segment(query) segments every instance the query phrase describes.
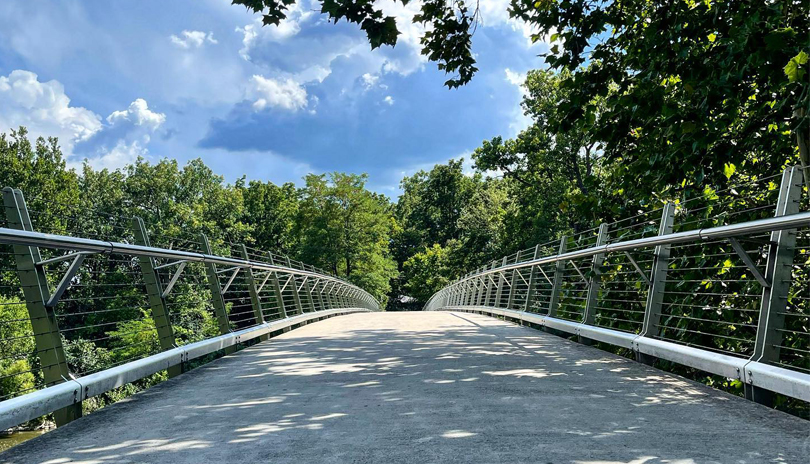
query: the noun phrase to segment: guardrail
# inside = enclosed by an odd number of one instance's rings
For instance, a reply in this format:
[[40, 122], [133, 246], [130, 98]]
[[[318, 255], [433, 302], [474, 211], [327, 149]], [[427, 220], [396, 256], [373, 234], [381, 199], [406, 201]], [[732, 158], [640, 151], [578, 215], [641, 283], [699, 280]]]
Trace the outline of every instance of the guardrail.
[[[97, 238], [34, 231], [36, 226], [47, 229], [56, 215], [29, 209], [21, 191], [5, 187], [3, 195], [6, 214], [0, 232], [0, 431], [51, 412], [59, 426], [82, 415], [82, 401], [165, 370], [170, 378], [181, 373], [189, 361], [222, 350], [233, 352], [239, 344], [318, 319], [352, 312], [381, 310], [374, 296], [346, 281], [281, 255], [231, 243], [218, 246], [231, 252], [231, 257], [214, 254], [207, 236], [170, 238], [168, 247], [152, 246], [149, 233], [142, 219], [102, 214], [103, 223], [92, 223], [100, 229], [89, 232], [85, 216], [71, 231], [67, 226], [50, 231], [90, 235]], [[65, 216], [65, 221], [77, 219], [73, 216]]]
[[790, 167], [783, 174], [779, 187], [771, 178], [757, 180], [681, 204], [667, 204], [662, 208], [609, 224], [502, 258], [451, 283], [431, 297], [424, 309], [472, 311], [524, 321], [558, 333], [577, 336], [584, 343], [601, 342], [632, 351], [638, 360], [646, 363], [661, 359], [742, 382], [748, 399], [771, 404], [774, 392], [810, 402], [810, 214], [804, 189], [802, 168]]

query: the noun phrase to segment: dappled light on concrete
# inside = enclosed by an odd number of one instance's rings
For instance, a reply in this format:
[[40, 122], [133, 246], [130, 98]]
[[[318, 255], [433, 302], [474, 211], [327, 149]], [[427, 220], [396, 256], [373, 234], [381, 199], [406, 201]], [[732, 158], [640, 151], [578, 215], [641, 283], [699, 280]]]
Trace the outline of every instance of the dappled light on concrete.
[[629, 464], [731, 462], [739, 463], [792, 462], [807, 464], [810, 423], [608, 353], [537, 331], [479, 315], [435, 312], [359, 314], [334, 318], [308, 325], [218, 360], [28, 442], [0, 456], [0, 463], [151, 463], [192, 464], [215, 462], [234, 463], [466, 463], [616, 463]]
[[474, 433], [461, 430], [451, 430], [446, 432], [441, 435], [444, 438], [465, 438], [472, 437], [478, 434]]
[[679, 459], [662, 461], [653, 456], [647, 456], [629, 461], [605, 461], [601, 460], [591, 461], [575, 461], [576, 464], [650, 464], [658, 462], [665, 462], [668, 464], [695, 464], [696, 462], [691, 459]]

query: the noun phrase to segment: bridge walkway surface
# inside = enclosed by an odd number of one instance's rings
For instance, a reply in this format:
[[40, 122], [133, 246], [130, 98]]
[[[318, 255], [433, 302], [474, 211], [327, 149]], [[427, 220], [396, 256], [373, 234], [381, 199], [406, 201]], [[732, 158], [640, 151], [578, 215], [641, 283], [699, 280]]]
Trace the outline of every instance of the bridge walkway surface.
[[476, 314], [441, 312], [419, 313], [367, 313], [337, 317], [314, 323], [212, 362], [0, 454], [0, 463], [81, 463], [343, 463], [494, 462], [589, 463], [794, 462], [806, 464], [810, 459], [810, 422], [759, 405], [609, 353], [528, 328]]

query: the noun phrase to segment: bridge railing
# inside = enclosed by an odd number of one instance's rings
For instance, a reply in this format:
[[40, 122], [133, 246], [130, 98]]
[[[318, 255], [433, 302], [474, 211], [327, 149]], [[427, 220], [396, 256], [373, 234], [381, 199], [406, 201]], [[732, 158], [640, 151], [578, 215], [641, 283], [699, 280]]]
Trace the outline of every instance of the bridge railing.
[[790, 167], [779, 177], [754, 179], [722, 191], [707, 190], [703, 196], [683, 203], [671, 204], [529, 249], [495, 260], [457, 280], [433, 295], [424, 310], [464, 310], [520, 319], [559, 333], [577, 336], [582, 342], [602, 342], [633, 352], [639, 361], [649, 362], [661, 359], [741, 382], [748, 398], [761, 402], [772, 402], [773, 392], [810, 402], [810, 209], [801, 167]]
[[[0, 430], [52, 412], [59, 426], [81, 415], [83, 401], [87, 408], [101, 394], [143, 379], [141, 388], [160, 380], [153, 375], [165, 371], [169, 377], [177, 375], [193, 360], [219, 351], [233, 352], [239, 344], [315, 320], [340, 314], [381, 309], [373, 296], [351, 283], [283, 255], [222, 240], [212, 243], [205, 234], [191, 235], [182, 233], [175, 235], [150, 233], [143, 220], [67, 205], [50, 204], [30, 210], [20, 190], [5, 187], [3, 194], [5, 213], [0, 219]], [[45, 205], [48, 199], [35, 199], [36, 204]]]

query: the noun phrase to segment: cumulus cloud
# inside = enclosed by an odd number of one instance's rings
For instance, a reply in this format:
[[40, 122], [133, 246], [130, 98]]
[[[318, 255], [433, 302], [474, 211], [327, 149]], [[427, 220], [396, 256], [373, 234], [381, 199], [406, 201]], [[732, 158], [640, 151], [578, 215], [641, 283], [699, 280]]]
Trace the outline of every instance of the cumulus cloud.
[[296, 80], [300, 83], [316, 80], [321, 81], [332, 72], [332, 63], [336, 58], [356, 55], [369, 48], [366, 40], [344, 23], [337, 26], [321, 23], [310, 24], [293, 40], [281, 40], [277, 26], [262, 26], [260, 21], [238, 29], [243, 35], [243, 46], [239, 53], [242, 58], [274, 74], [284, 74], [290, 76], [296, 76]]
[[[99, 170], [104, 169], [115, 170], [134, 163], [140, 157], [146, 157], [148, 154], [148, 150], [142, 146], [140, 142], [136, 140], [131, 142], [127, 142], [123, 140], [119, 140], [111, 150], [103, 152], [98, 156], [85, 158], [86, 162], [95, 169]], [[71, 161], [69, 166], [77, 168], [79, 163], [75, 161]]]
[[139, 156], [145, 156], [148, 152], [145, 146], [149, 143], [151, 136], [166, 120], [165, 114], [152, 111], [144, 99], [135, 99], [126, 110], [115, 111], [106, 118], [106, 124], [99, 115], [85, 108], [70, 106], [70, 101], [62, 84], [55, 80], [40, 82], [37, 75], [29, 71], [15, 70], [7, 76], [0, 76], [0, 133], [21, 126], [26, 126], [31, 136], [57, 137], [71, 167], [80, 167], [79, 156], [87, 156], [91, 165], [98, 168], [118, 168], [132, 162]]
[[396, 17], [399, 34], [396, 47], [382, 47], [372, 51], [365, 34], [357, 25], [344, 23], [330, 24], [324, 17], [313, 12], [317, 5], [310, 0], [304, 0], [291, 6], [287, 13], [287, 18], [277, 26], [262, 26], [261, 18], [257, 18], [247, 25], [236, 29], [242, 36], [242, 47], [239, 53], [242, 58], [263, 69], [263, 74], [275, 78], [292, 79], [300, 85], [315, 81], [322, 82], [339, 67], [344, 91], [358, 83], [369, 90], [383, 73], [394, 73], [405, 76], [422, 69], [427, 59], [421, 52], [420, 40], [425, 30], [424, 26], [413, 23], [413, 17], [420, 11], [419, 3], [405, 5], [391, 0], [382, 0], [374, 5], [381, 8], [385, 15]]
[[383, 0], [375, 4], [381, 8], [385, 16], [393, 16], [396, 20], [397, 28], [400, 33], [397, 39], [397, 45], [393, 49], [385, 48], [380, 53], [386, 57], [382, 68], [387, 72], [394, 72], [405, 75], [421, 70], [427, 62], [427, 57], [421, 53], [421, 39], [427, 29], [425, 25], [413, 22], [414, 16], [421, 13], [422, 1], [409, 2], [406, 6], [393, 0]]
[[392, 96], [389, 95], [384, 98], [383, 102], [389, 105], [389, 106], [394, 104], [394, 100]]
[[207, 43], [212, 44], [217, 44], [218, 42], [213, 36], [212, 32], [206, 33], [202, 31], [194, 31], [184, 30], [179, 36], [171, 34], [170, 39], [173, 44], [182, 49], [187, 49], [200, 48]]
[[514, 71], [509, 68], [505, 69], [506, 80], [511, 84], [519, 87], [524, 94], [526, 90], [524, 84], [528, 73], [521, 73]]
[[263, 26], [262, 17], [258, 15], [253, 22], [241, 28], [237, 26], [236, 31], [243, 34], [243, 46], [238, 53], [246, 60], [251, 60], [250, 51], [260, 41], [281, 42], [299, 33], [301, 29], [301, 24], [311, 19], [315, 15], [311, 5], [304, 5], [305, 2], [297, 2], [290, 6], [286, 11], [286, 18], [280, 22], [278, 26]]
[[248, 98], [253, 101], [252, 105], [255, 110], [259, 111], [269, 108], [281, 108], [286, 110], [295, 111], [305, 108], [307, 105], [307, 92], [302, 86], [290, 78], [282, 79], [267, 78], [260, 75], [254, 75], [251, 79], [248, 91]]
[[[127, 109], [112, 112], [106, 119], [107, 124], [92, 137], [76, 146], [77, 154], [84, 156], [88, 163], [96, 169], [116, 169], [132, 163], [139, 157], [146, 157], [148, 153], [147, 144], [151, 141], [152, 135], [166, 122], [166, 115], [150, 109], [145, 99], [138, 98], [129, 105]], [[74, 166], [79, 163], [74, 161]]]
[[361, 77], [363, 85], [367, 90], [375, 86], [379, 80], [379, 75], [368, 73], [364, 73]]
[[0, 76], [0, 133], [25, 125], [32, 136], [57, 136], [65, 152], [70, 153], [74, 144], [80, 141], [87, 140], [102, 128], [101, 117], [86, 108], [70, 106], [70, 101], [61, 83], [55, 80], [40, 82], [36, 73], [23, 70], [14, 70], [7, 76]]
[[[515, 18], [511, 18], [508, 11], [510, 6], [510, 0], [485, 0], [478, 3], [481, 25], [485, 27], [489, 27], [501, 25], [507, 25], [513, 30], [521, 33], [526, 39], [525, 46], [528, 48], [533, 46], [537, 43], [531, 40], [532, 35], [536, 33], [535, 29], [531, 25], [520, 19]], [[540, 42], [548, 42], [544, 37]]]
[[156, 130], [164, 123], [166, 118], [165, 114], [154, 112], [149, 109], [146, 101], [142, 98], [138, 98], [130, 104], [127, 110], [119, 111], [115, 111], [108, 116], [107, 121], [112, 125], [130, 123], [136, 126], [142, 126], [152, 131]]

